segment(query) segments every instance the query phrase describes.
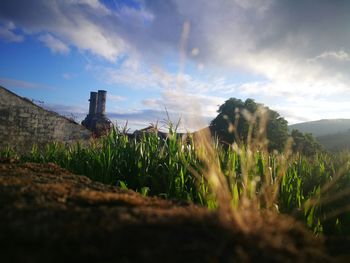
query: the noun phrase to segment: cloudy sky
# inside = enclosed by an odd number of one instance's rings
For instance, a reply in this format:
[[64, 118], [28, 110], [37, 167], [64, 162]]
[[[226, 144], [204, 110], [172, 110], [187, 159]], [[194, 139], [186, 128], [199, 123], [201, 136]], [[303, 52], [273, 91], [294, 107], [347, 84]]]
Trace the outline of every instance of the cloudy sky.
[[173, 119], [182, 118], [184, 127], [191, 129], [203, 125], [215, 116], [218, 106], [231, 97], [243, 99], [252, 98], [276, 110], [291, 123], [328, 118], [350, 118], [350, 1], [343, 0], [162, 0], [0, 0], [0, 85], [66, 115], [72, 114], [81, 118], [88, 112], [89, 91], [103, 89], [108, 91], [107, 111], [110, 118], [123, 124], [127, 119], [132, 130], [166, 118], [165, 107]]

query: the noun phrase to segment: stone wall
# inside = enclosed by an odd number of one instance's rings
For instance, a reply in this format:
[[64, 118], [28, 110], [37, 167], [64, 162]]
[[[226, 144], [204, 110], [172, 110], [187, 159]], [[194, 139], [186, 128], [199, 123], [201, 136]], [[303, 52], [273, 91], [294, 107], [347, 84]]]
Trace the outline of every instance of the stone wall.
[[42, 146], [49, 142], [56, 141], [60, 141], [66, 143], [71, 143], [80, 140], [88, 140], [91, 136], [91, 132], [84, 127], [71, 120], [56, 113], [44, 109], [33, 103], [29, 100], [18, 96], [10, 91], [0, 86], [0, 150], [8, 145], [21, 152], [26, 152], [31, 149], [32, 145], [35, 144]]

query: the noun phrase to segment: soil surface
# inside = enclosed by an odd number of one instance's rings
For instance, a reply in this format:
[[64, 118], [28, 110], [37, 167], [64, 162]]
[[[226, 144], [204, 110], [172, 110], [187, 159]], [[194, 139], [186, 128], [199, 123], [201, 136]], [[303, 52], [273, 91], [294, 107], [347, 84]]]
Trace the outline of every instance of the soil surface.
[[273, 214], [262, 215], [252, 211], [241, 211], [237, 220], [227, 220], [221, 215], [190, 204], [166, 201], [158, 198], [146, 198], [132, 191], [124, 190], [94, 182], [83, 176], [72, 174], [54, 164], [12, 163], [0, 163], [0, 262], [7, 262], [177, 262], [328, 262], [329, 258], [324, 252], [322, 240], [317, 239], [291, 218]]

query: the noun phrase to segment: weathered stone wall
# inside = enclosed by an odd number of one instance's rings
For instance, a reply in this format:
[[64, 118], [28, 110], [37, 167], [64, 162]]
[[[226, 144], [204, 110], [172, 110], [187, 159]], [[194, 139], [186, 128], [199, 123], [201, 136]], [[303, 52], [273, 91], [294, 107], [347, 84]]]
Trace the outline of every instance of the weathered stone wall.
[[48, 111], [36, 105], [27, 99], [20, 97], [4, 88], [0, 86], [0, 149], [2, 149], [8, 145], [21, 152], [26, 152], [31, 149], [32, 145], [35, 144], [42, 146], [49, 142], [56, 141], [60, 141], [65, 143], [69, 143], [80, 140], [88, 140], [91, 136], [91, 132], [84, 127], [67, 118], [60, 115], [54, 112]]

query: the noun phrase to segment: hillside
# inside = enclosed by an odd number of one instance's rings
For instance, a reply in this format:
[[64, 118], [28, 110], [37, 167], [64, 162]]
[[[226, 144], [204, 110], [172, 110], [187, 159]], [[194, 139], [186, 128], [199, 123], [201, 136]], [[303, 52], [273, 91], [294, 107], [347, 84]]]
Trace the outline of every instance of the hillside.
[[324, 119], [322, 120], [314, 121], [295, 124], [289, 126], [289, 130], [297, 129], [304, 133], [311, 133], [316, 137], [345, 132], [350, 129], [350, 119]]
[[317, 137], [317, 141], [327, 149], [333, 151], [349, 150], [350, 148], [350, 130], [347, 130], [347, 131]]

